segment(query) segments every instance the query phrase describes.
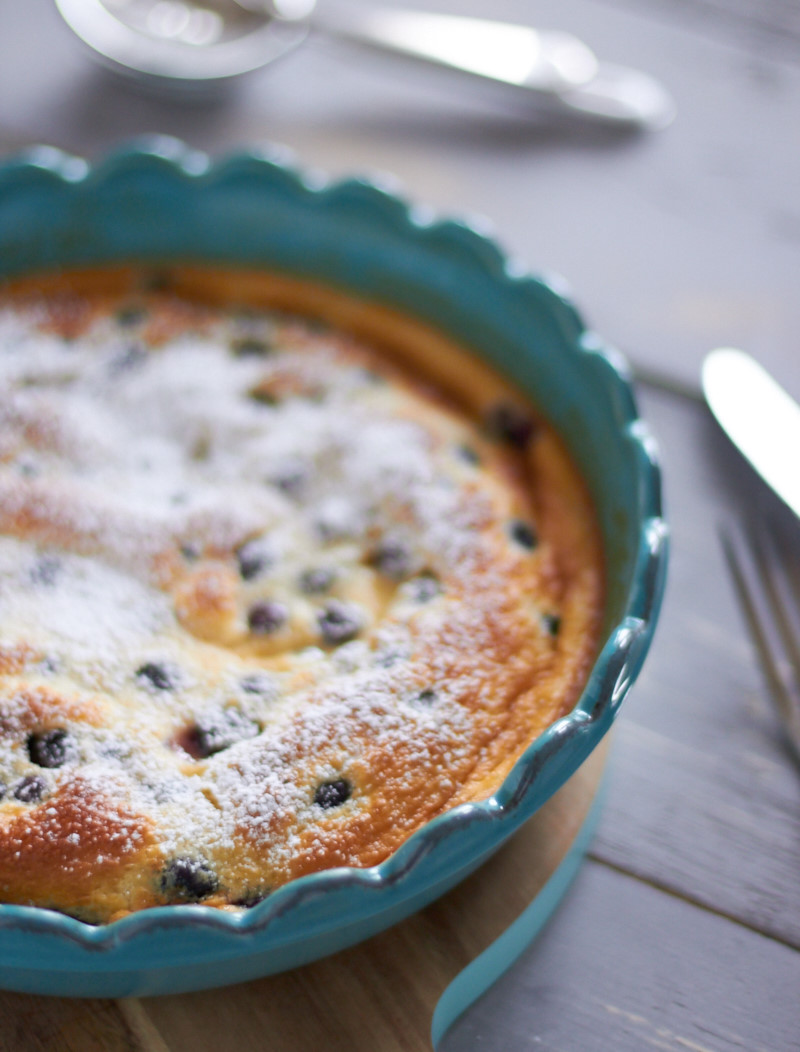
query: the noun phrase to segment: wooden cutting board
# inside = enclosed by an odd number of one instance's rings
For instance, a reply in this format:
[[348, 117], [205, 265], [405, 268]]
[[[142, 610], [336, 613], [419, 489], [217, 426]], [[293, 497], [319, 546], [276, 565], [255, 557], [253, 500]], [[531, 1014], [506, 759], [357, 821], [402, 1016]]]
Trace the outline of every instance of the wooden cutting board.
[[0, 1051], [5, 1052], [253, 1052], [431, 1052], [431, 1021], [444, 992], [466, 967], [487, 950], [485, 957], [444, 996], [436, 1023], [439, 1031], [517, 956], [558, 901], [574, 865], [605, 764], [607, 739], [556, 795], [480, 870], [426, 909], [364, 943], [290, 972], [221, 989], [161, 997], [82, 1000], [0, 992]]

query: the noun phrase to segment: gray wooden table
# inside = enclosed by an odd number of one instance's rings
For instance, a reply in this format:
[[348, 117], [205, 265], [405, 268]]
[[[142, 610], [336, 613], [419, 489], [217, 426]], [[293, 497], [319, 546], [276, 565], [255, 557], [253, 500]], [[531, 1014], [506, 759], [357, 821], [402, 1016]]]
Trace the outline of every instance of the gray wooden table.
[[315, 43], [249, 80], [215, 104], [191, 105], [139, 96], [93, 67], [46, 0], [0, 4], [0, 151], [42, 140], [91, 157], [135, 133], [166, 131], [214, 152], [267, 140], [289, 144], [304, 162], [334, 172], [393, 171], [414, 197], [448, 212], [489, 215], [507, 249], [542, 270], [565, 274], [589, 322], [626, 352], [637, 369], [642, 408], [660, 442], [674, 544], [664, 613], [651, 655], [618, 723], [606, 809], [589, 859], [563, 905], [535, 944], [444, 1039], [445, 1052], [520, 1049], [596, 1052], [657, 1049], [673, 1052], [787, 1052], [800, 1047], [800, 778], [782, 744], [723, 563], [715, 525], [768, 497], [726, 444], [698, 398], [699, 365], [706, 350], [720, 344], [745, 346], [800, 398], [800, 5], [794, 0], [500, 0], [438, 0], [433, 7], [573, 30], [607, 59], [648, 69], [670, 86], [679, 106], [678, 120], [668, 131], [640, 137], [521, 119], [431, 81]]

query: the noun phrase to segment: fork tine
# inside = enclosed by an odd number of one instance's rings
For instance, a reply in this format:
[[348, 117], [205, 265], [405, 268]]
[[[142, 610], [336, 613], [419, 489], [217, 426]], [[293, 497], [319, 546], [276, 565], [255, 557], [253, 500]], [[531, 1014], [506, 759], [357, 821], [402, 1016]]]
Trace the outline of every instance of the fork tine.
[[795, 577], [793, 560], [780, 539], [774, 524], [768, 519], [765, 532], [757, 533], [751, 530], [749, 534], [750, 542], [770, 604], [772, 614], [788, 658], [795, 685], [800, 685], [800, 622], [796, 616], [800, 610], [800, 593]]
[[[777, 555], [776, 542], [770, 537], [770, 554], [753, 529], [734, 532], [731, 528], [720, 529], [722, 546], [740, 604], [767, 683], [767, 687], [796, 760], [800, 764], [800, 650], [794, 625], [782, 590], [778, 583], [782, 574], [777, 574], [776, 567], [783, 564], [783, 557]], [[778, 640], [784, 646], [789, 668], [776, 654], [775, 644]]]

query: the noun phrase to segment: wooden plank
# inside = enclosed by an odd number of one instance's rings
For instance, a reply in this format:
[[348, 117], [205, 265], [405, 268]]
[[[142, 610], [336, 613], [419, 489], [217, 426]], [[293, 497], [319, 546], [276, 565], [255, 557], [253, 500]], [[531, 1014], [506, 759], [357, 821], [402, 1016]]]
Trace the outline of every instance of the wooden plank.
[[113, 1001], [106, 1000], [89, 1002], [67, 999], [10, 994], [0, 992], [0, 1052], [146, 1052], [165, 1052], [141, 1042]]
[[440, 1052], [475, 1050], [533, 1050], [551, 1052], [797, 1052], [800, 1035], [800, 953], [596, 863], [589, 863], [580, 873], [573, 890], [537, 941], [490, 992], [453, 1027], [440, 1044]]
[[[620, 719], [608, 802], [593, 851], [595, 856], [800, 948], [800, 780], [787, 754], [728, 579], [714, 525], [731, 512], [731, 503], [770, 505], [769, 495], [724, 441], [702, 406], [649, 391], [642, 402], [661, 440], [673, 541], [670, 583], [653, 650]], [[735, 477], [735, 488], [726, 487], [727, 477]]]
[[11, 1052], [167, 1052], [236, 1052], [263, 1047], [264, 1035], [269, 1035], [269, 1052], [376, 1052], [427, 1052], [432, 1018], [438, 999], [455, 976], [490, 945], [528, 905], [555, 870], [581, 828], [593, 800], [605, 762], [606, 744], [602, 744], [569, 782], [526, 825], [515, 838], [475, 874], [429, 908], [363, 944], [300, 969], [229, 988], [160, 998], [76, 1001], [0, 993], [0, 1050]]

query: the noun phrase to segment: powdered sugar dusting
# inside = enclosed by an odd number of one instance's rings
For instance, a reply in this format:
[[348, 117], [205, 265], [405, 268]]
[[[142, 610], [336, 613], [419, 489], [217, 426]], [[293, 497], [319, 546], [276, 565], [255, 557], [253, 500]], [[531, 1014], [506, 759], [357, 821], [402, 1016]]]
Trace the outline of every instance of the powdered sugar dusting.
[[[506, 520], [514, 500], [453, 453], [461, 444], [484, 441], [473, 424], [421, 393], [354, 341], [278, 315], [180, 312], [169, 296], [139, 295], [133, 311], [123, 302], [101, 303], [77, 337], [60, 335], [43, 306], [8, 301], [0, 313], [0, 655], [17, 655], [0, 677], [0, 774], [7, 789], [36, 776], [43, 807], [77, 782], [107, 800], [114, 832], [95, 860], [95, 870], [120, 836], [127, 854], [145, 843], [134, 815], [143, 816], [159, 859], [195, 859], [213, 871], [228, 901], [291, 877], [295, 859], [309, 856], [323, 865], [361, 857], [351, 844], [395, 808], [399, 822], [442, 809], [496, 730], [473, 700], [503, 665], [493, 650], [522, 556], [507, 539]], [[42, 771], [31, 758], [30, 735], [56, 729], [69, 758]], [[334, 809], [315, 788], [330, 783], [347, 798]], [[12, 793], [0, 807], [16, 815], [24, 805]], [[82, 831], [69, 829], [64, 843], [77, 852]], [[506, 628], [516, 632], [524, 619], [516, 613]], [[152, 895], [167, 894], [155, 875]]]

